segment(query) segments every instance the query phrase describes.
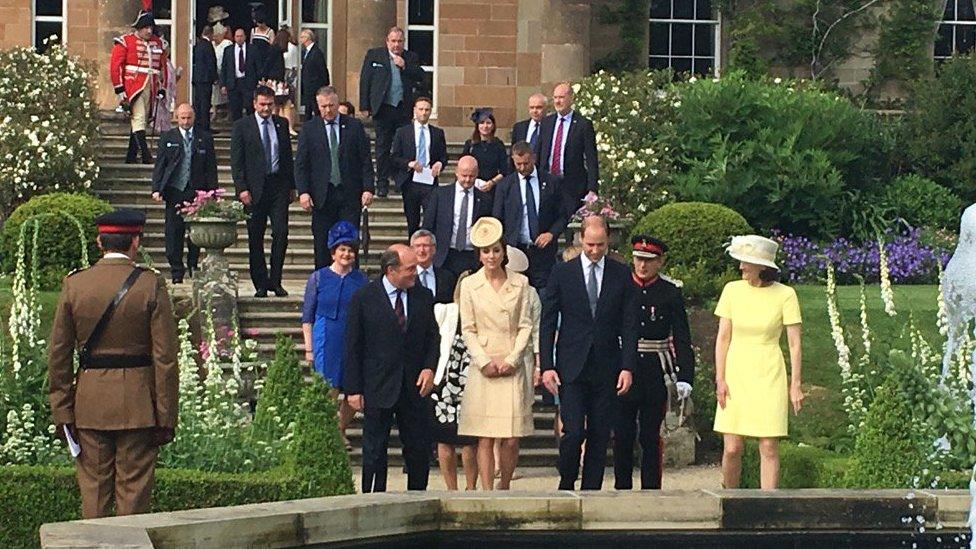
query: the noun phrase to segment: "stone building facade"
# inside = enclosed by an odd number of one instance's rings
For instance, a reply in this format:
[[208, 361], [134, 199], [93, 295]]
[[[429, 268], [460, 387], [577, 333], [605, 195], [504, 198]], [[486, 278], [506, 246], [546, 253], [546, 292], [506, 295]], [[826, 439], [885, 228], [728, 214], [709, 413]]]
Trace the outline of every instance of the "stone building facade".
[[[420, 53], [433, 97], [435, 122], [448, 130], [450, 140], [461, 140], [472, 131], [468, 116], [475, 107], [493, 106], [501, 131], [524, 116], [527, 97], [536, 91], [549, 92], [556, 81], [577, 79], [590, 73], [603, 57], [620, 47], [619, 27], [603, 23], [606, 10], [621, 4], [618, 0], [152, 0], [160, 31], [170, 42], [175, 65], [186, 73], [179, 84], [179, 99], [186, 100], [189, 89], [189, 57], [195, 34], [206, 21], [209, 7], [222, 6], [235, 16], [229, 22], [246, 20], [252, 4], [266, 4], [275, 26], [285, 22], [293, 28], [312, 27], [319, 34], [333, 80], [341, 95], [358, 104], [359, 71], [365, 50], [383, 44], [385, 31], [395, 24], [407, 30], [407, 48]], [[141, 0], [0, 0], [0, 48], [41, 44], [44, 37], [56, 33], [72, 52], [93, 61], [99, 69], [99, 101], [106, 110], [116, 106], [106, 69], [113, 37], [127, 31], [141, 5]], [[653, 68], [667, 67], [704, 74], [719, 72], [728, 51], [729, 37], [715, 0], [654, 0], [650, 2], [643, 51], [638, 54]], [[970, 22], [956, 4], [965, 4], [971, 12], [974, 0], [950, 0], [953, 20], [944, 19], [933, 56], [939, 58], [941, 42], [951, 43], [951, 51], [961, 51], [976, 30], [976, 13]], [[870, 53], [876, 37], [864, 35], [855, 46], [859, 50], [833, 70], [841, 85], [856, 90], [874, 65]], [[787, 70], [782, 75], [805, 76], [797, 71]]]

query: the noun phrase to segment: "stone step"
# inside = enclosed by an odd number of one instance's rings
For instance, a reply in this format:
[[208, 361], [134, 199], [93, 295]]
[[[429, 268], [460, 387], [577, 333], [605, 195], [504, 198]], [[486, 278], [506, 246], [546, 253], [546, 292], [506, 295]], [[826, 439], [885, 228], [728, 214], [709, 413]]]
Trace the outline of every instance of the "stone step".
[[[558, 448], [532, 448], [520, 449], [519, 453], [518, 468], [537, 467], [551, 467], [554, 475], [558, 462]], [[388, 454], [388, 476], [402, 474], [400, 469], [404, 463], [401, 451], [390, 450]], [[355, 447], [349, 453], [350, 464], [355, 467], [360, 467], [362, 463], [362, 451], [360, 447]], [[612, 467], [612, 450], [608, 448], [607, 465]], [[438, 474], [436, 464], [432, 458], [431, 475]], [[391, 437], [389, 445], [393, 446], [393, 441]]]

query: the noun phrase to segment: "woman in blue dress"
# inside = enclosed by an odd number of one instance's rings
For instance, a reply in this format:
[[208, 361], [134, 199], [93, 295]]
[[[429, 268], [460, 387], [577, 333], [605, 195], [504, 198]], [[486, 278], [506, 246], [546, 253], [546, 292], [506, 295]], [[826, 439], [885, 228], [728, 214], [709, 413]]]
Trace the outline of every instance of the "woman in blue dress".
[[302, 320], [306, 360], [331, 384], [333, 396], [339, 399], [339, 428], [348, 449], [350, 445], [346, 436], [346, 429], [355, 413], [341, 396], [344, 365], [344, 343], [349, 301], [354, 293], [368, 282], [366, 276], [355, 267], [358, 247], [358, 230], [348, 221], [338, 221], [329, 231], [327, 244], [333, 261], [331, 265], [314, 271], [307, 282], [304, 297]]

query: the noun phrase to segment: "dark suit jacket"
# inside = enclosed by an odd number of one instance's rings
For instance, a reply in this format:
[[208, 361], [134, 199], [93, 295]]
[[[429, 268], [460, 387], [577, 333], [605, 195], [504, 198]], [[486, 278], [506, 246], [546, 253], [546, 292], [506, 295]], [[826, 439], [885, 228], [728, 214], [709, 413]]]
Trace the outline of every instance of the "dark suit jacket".
[[[518, 172], [513, 172], [500, 181], [496, 187], [492, 216], [502, 221], [504, 228], [505, 242], [515, 246], [519, 241], [523, 216], [523, 203]], [[566, 228], [569, 217], [565, 211], [559, 179], [538, 171], [540, 194], [538, 211], [539, 233], [549, 232], [558, 238]], [[555, 249], [554, 242], [549, 247]]]
[[295, 160], [295, 185], [299, 194], [307, 193], [311, 194], [315, 207], [321, 210], [329, 200], [341, 199], [359, 203], [361, 195], [364, 191], [374, 192], [374, 174], [368, 138], [361, 122], [355, 118], [339, 114], [338, 118], [339, 130], [339, 149], [338, 153], [341, 184], [337, 188], [331, 184], [331, 156], [326, 125], [321, 117], [306, 122], [299, 136]]
[[[574, 110], [568, 130], [564, 127], [565, 148], [563, 158], [563, 191], [569, 197], [580, 198], [590, 191], [596, 192], [598, 188], [598, 163], [594, 129], [591, 121]], [[547, 115], [543, 120], [536, 149], [536, 156], [540, 170], [548, 173], [551, 161], [551, 151], [554, 139], [554, 131], [558, 113]], [[578, 208], [579, 204], [566, 205], [574, 210]]]
[[301, 96], [303, 104], [309, 104], [314, 103], [317, 90], [330, 84], [330, 75], [327, 67], [325, 58], [322, 51], [316, 41], [306, 56], [304, 52], [304, 47], [301, 47], [300, 53], [303, 57], [302, 63], [301, 82]]
[[[602, 284], [595, 317], [590, 312], [581, 258], [557, 264], [552, 271], [542, 295], [542, 313], [540, 325], [540, 358], [542, 371], [557, 370], [561, 383], [571, 383], [579, 377], [591, 354], [596, 358], [595, 365], [615, 374], [621, 370], [634, 371], [637, 357], [637, 324], [638, 302], [629, 267], [608, 257], [605, 261]], [[556, 344], [557, 322], [559, 336]], [[553, 359], [554, 346], [556, 352], [554, 364]]]
[[253, 80], [255, 84], [261, 80], [270, 79], [278, 81], [284, 80], [284, 61], [283, 54], [278, 48], [261, 39], [250, 42], [250, 46], [246, 53], [246, 58], [245, 62], [246, 68], [245, 72], [248, 76], [249, 81]]
[[[210, 132], [194, 127], [190, 175], [187, 190], [209, 190], [217, 188], [217, 166], [213, 138]], [[152, 192], [164, 192], [176, 175], [184, 154], [182, 132], [176, 127], [160, 134], [158, 148], [152, 178]]]
[[216, 56], [213, 44], [208, 40], [204, 38], [199, 38], [193, 48], [193, 66], [192, 84], [212, 84], [218, 80], [218, 71], [216, 63]]
[[403, 69], [399, 69], [392, 63], [388, 49], [384, 46], [368, 50], [364, 58], [360, 76], [360, 93], [359, 108], [375, 114], [384, 103], [390, 85], [391, 71], [394, 67], [400, 70], [404, 93], [403, 102], [405, 106], [412, 107], [414, 98], [414, 89], [420, 85], [424, 77], [424, 72], [416, 53], [406, 50], [402, 54], [405, 64]]
[[[396, 316], [381, 279], [376, 279], [358, 290], [349, 301], [346, 334], [346, 355], [343, 388], [346, 395], [363, 395], [365, 407], [373, 409], [393, 407], [398, 402], [403, 382], [413, 385], [422, 369], [436, 369], [439, 356], [439, 330], [433, 314], [433, 299], [429, 291], [417, 285], [407, 290], [407, 323], [405, 332], [399, 329]], [[408, 391], [418, 403], [422, 400], [418, 391], [411, 387]]]
[[511, 132], [511, 139], [510, 146], [520, 141], [528, 142], [528, 135], [527, 135], [530, 119], [526, 119], [515, 123]]
[[[453, 226], [456, 184], [437, 186], [429, 196], [424, 213], [422, 228], [434, 233], [437, 243], [437, 249], [434, 259], [434, 264], [438, 269], [443, 265], [452, 243]], [[474, 204], [468, 204], [472, 209], [472, 226], [480, 217], [491, 216], [491, 199], [487, 194], [472, 187], [473, 192]]]
[[[253, 202], [259, 202], [265, 189], [266, 177], [266, 163], [262, 141], [255, 115], [247, 115], [234, 123], [231, 138], [231, 170], [237, 194], [247, 190], [251, 193]], [[276, 131], [279, 147], [279, 169], [278, 174], [285, 178], [289, 189], [294, 187], [294, 162], [291, 147], [288, 120], [271, 114]]]
[[[237, 84], [236, 75], [236, 61], [235, 57], [237, 44], [233, 43], [224, 49], [221, 64], [219, 77], [221, 85], [228, 88], [228, 90], [234, 90]], [[253, 73], [247, 74], [248, 65], [247, 60], [250, 56], [251, 52], [250, 44], [245, 43], [245, 71], [244, 83], [249, 89], [253, 89], [256, 85], [257, 80], [254, 77]]]
[[434, 273], [436, 287], [436, 291], [433, 297], [434, 303], [445, 304], [454, 303], [454, 293], [457, 280], [454, 274], [447, 269], [432, 266]]
[[[395, 167], [394, 177], [397, 187], [402, 191], [404, 185], [412, 179], [414, 173], [408, 164], [416, 159], [416, 146], [413, 122], [397, 129], [392, 143], [391, 160]], [[428, 167], [437, 162], [441, 162], [443, 167], [447, 167], [448, 160], [446, 140], [444, 130], [428, 123], [428, 135], [430, 139], [429, 148], [429, 160]], [[437, 185], [437, 177], [434, 184]]]

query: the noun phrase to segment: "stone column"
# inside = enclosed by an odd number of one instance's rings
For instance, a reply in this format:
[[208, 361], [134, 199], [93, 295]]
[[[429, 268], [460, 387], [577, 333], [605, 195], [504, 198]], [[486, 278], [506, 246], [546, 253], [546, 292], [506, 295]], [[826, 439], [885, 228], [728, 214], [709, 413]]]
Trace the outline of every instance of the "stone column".
[[[112, 110], [118, 106], [109, 74], [109, 63], [114, 38], [131, 31], [131, 25], [135, 20], [140, 10], [142, 5], [140, 0], [98, 0], [97, 20], [98, 24], [98, 39], [102, 53], [94, 59], [98, 69], [98, 91], [97, 100], [101, 109]], [[69, 44], [71, 39], [69, 34]]]
[[359, 77], [363, 59], [367, 50], [384, 45], [387, 29], [397, 24], [397, 10], [396, 2], [389, 0], [347, 0], [346, 19], [346, 54], [345, 58], [346, 76], [346, 97], [359, 108]]
[[542, 45], [541, 74], [542, 89], [550, 91], [555, 83], [565, 80], [572, 81], [577, 80], [589, 74], [591, 64], [590, 53], [590, 3], [573, 0], [549, 0], [550, 6], [543, 21], [544, 33]]

